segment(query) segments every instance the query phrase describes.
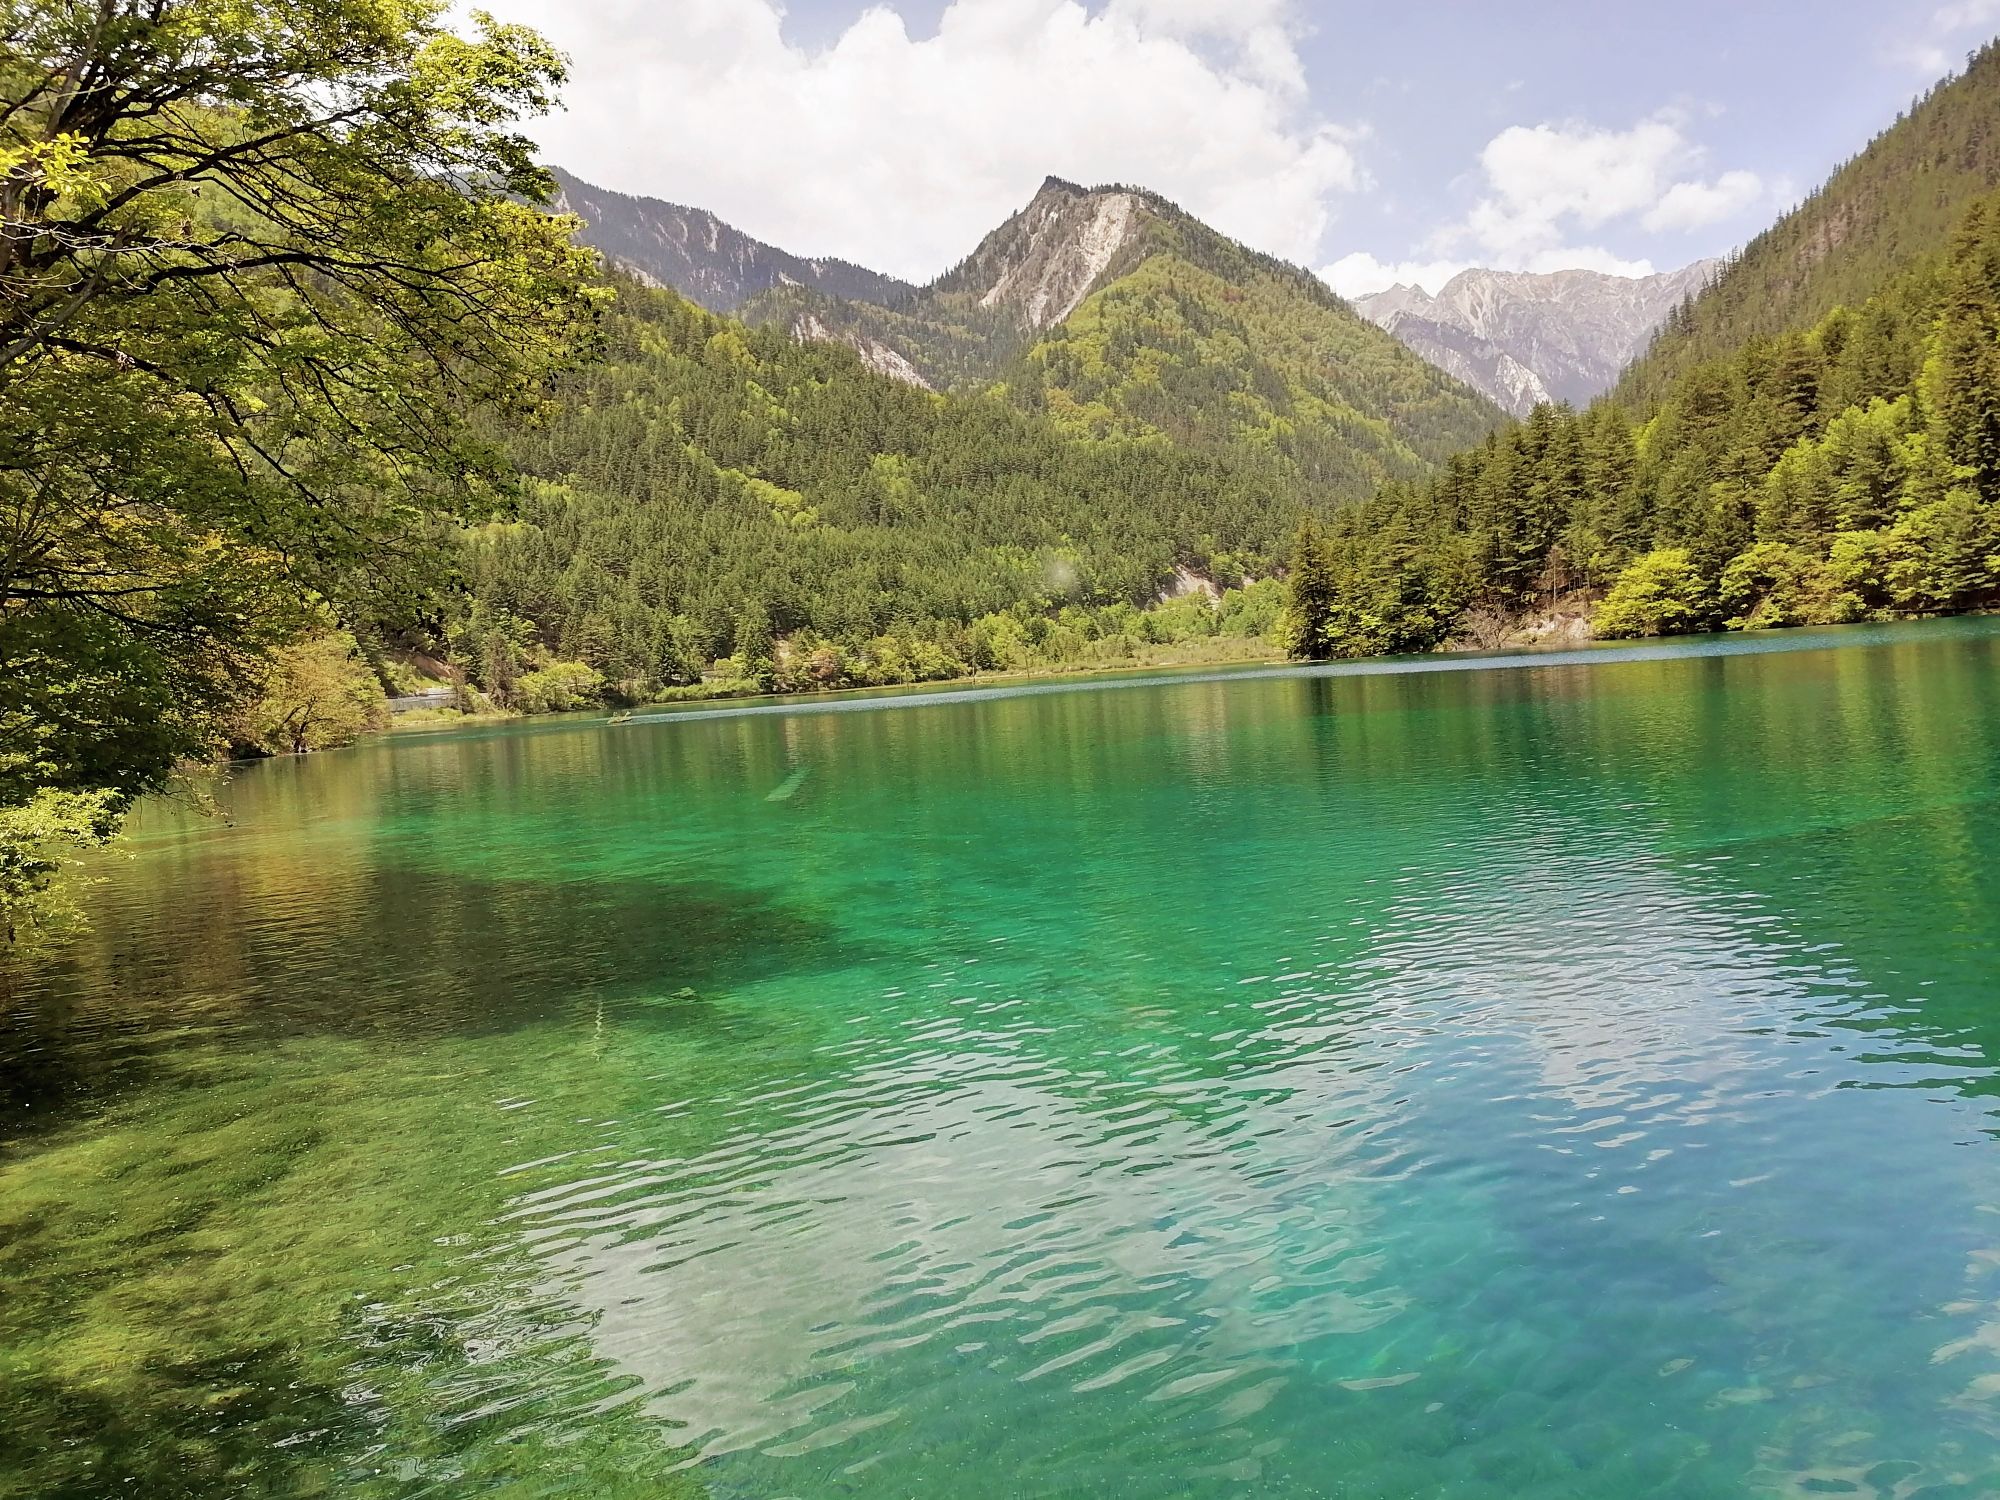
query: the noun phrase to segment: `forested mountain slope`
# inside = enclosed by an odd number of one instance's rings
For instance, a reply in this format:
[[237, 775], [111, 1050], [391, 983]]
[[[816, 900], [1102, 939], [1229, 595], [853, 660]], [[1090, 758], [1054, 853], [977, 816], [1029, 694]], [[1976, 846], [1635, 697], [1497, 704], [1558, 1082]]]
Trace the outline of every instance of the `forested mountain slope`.
[[1668, 322], [1649, 351], [1629, 368], [1617, 387], [1618, 398], [1637, 413], [1648, 413], [1696, 366], [1734, 355], [1752, 340], [1808, 330], [1838, 305], [1857, 306], [1903, 272], [1940, 252], [1972, 201], [2000, 184], [2000, 44], [1990, 44], [1971, 58], [1964, 72], [1937, 85], [1807, 200], [1746, 246], [1711, 288]]
[[1051, 177], [1027, 206], [986, 238], [965, 262], [901, 302], [883, 307], [786, 287], [748, 304], [744, 316], [803, 338], [833, 338], [853, 345], [879, 370], [901, 360], [926, 386], [964, 389], [995, 383], [1009, 400], [1083, 437], [1165, 438], [1183, 446], [1277, 461], [1291, 483], [1327, 501], [1358, 498], [1384, 480], [1414, 477], [1491, 430], [1501, 418], [1495, 407], [1364, 320], [1308, 273], [1237, 245], [1151, 192], [1117, 186], [1089, 189]]
[[1277, 567], [1301, 514], [1360, 500], [1386, 480], [1416, 480], [1503, 420], [1497, 409], [1405, 350], [1303, 272], [1237, 246], [1150, 194], [1050, 180], [1030, 203], [933, 285], [878, 303], [836, 296], [790, 277], [745, 305], [750, 324], [714, 317], [675, 293], [625, 280], [607, 322], [605, 357], [566, 379], [542, 425], [503, 436], [528, 482], [519, 516], [466, 539], [470, 599], [445, 644], [476, 686], [500, 702], [560, 702], [541, 682], [551, 671], [636, 694], [697, 680], [720, 657], [756, 681], [826, 685], [955, 675], [982, 667], [1080, 659], [1078, 639], [1182, 640], [1175, 632], [1260, 634], [1275, 614]]
[[599, 188], [559, 169], [551, 170], [559, 188], [551, 206], [555, 211], [574, 215], [583, 222], [582, 240], [628, 273], [669, 288], [713, 311], [730, 313], [760, 294], [781, 286], [815, 288], [839, 297], [882, 301], [900, 299], [915, 290], [906, 283], [840, 259], [800, 257], [755, 239], [704, 210]]
[[626, 285], [607, 324], [605, 358], [568, 379], [547, 422], [509, 438], [529, 488], [517, 519], [470, 534], [464, 554], [472, 607], [454, 627], [454, 651], [484, 690], [500, 694], [531, 664], [553, 659], [582, 663], [615, 684], [687, 682], [720, 653], [769, 657], [774, 632], [808, 653], [827, 643], [851, 655], [932, 652], [936, 676], [997, 663], [991, 637], [1046, 633], [1063, 605], [1149, 604], [1184, 566], [1226, 583], [1275, 568], [1302, 499], [1275, 459], [1185, 451], [1155, 439], [1083, 439], [992, 394], [937, 396], [867, 369], [850, 349], [720, 320], [671, 293]]
[[2000, 606], [2000, 193], [1973, 202], [1945, 251], [1920, 259], [1854, 306], [1837, 306], [1809, 330], [1750, 340], [1735, 356], [1697, 365], [1665, 386], [1648, 421], [1635, 425], [1625, 405], [1607, 398], [1583, 414], [1552, 406], [1450, 463], [1436, 481], [1416, 489], [1392, 487], [1338, 518], [1330, 536], [1302, 549], [1317, 600], [1299, 644], [1313, 654], [1351, 654], [1434, 645], [1466, 607], [1502, 614], [1546, 605], [1572, 590], [1609, 588], [1595, 612], [1598, 634], [1630, 635], [1839, 622]]

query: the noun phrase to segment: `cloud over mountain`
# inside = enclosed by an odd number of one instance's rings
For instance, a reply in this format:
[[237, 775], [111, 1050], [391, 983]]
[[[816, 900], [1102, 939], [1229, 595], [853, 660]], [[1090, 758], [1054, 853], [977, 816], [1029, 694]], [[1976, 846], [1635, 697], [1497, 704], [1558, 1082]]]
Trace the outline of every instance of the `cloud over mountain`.
[[1512, 126], [1496, 134], [1479, 153], [1478, 197], [1463, 218], [1432, 233], [1424, 259], [1388, 264], [1367, 253], [1350, 254], [1321, 273], [1344, 295], [1362, 295], [1397, 283], [1420, 284], [1433, 291], [1471, 264], [1531, 273], [1583, 268], [1620, 276], [1647, 277], [1656, 269], [1649, 260], [1626, 258], [1596, 242], [1599, 231], [1635, 225], [1649, 232], [1685, 232], [1720, 223], [1781, 195], [1783, 189], [1746, 170], [1708, 174], [1705, 150], [1692, 138], [1686, 113], [1669, 108], [1620, 130], [1581, 121]]
[[1297, 46], [1301, 15], [1293, 0], [1117, 0], [1093, 9], [1075, 0], [952, 0], [931, 36], [915, 36], [895, 10], [871, 8], [823, 47], [794, 44], [774, 0], [598, 0], [496, 0], [494, 11], [536, 26], [572, 56], [576, 80], [566, 113], [544, 124], [539, 137], [551, 158], [584, 167], [605, 186], [699, 204], [761, 238], [813, 255], [836, 255], [916, 280], [941, 272], [1051, 173], [1085, 182], [1128, 180], [1165, 193], [1236, 238], [1294, 261], [1315, 257], [1336, 201], [1367, 183], [1356, 148], [1365, 131], [1313, 110]]

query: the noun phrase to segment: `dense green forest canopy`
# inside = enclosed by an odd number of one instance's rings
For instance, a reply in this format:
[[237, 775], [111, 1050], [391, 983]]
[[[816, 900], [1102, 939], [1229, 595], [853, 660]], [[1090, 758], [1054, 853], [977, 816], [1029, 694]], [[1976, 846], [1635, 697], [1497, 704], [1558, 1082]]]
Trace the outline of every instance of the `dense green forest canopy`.
[[1184, 568], [1229, 586], [1272, 574], [1301, 505], [1294, 474], [1274, 454], [1201, 452], [1146, 433], [1088, 439], [1013, 406], [997, 393], [937, 396], [866, 369], [851, 349], [746, 327], [707, 313], [671, 293], [625, 285], [605, 325], [605, 358], [564, 380], [549, 419], [512, 439], [512, 452], [531, 480], [515, 518], [470, 533], [464, 555], [472, 607], [455, 629], [478, 687], [505, 700], [518, 675], [561, 659], [632, 691], [690, 681], [715, 656], [768, 657], [772, 637], [794, 638], [802, 655], [828, 645], [857, 659], [924, 648], [937, 676], [999, 664], [991, 637], [1046, 636], [1062, 610], [1151, 604]]
[[514, 121], [547, 108], [563, 70], [534, 33], [482, 19], [468, 38], [442, 26], [442, 3], [291, 0], [225, 6], [182, 0], [9, 0], [0, 11], [0, 825], [0, 923], [43, 882], [64, 847], [101, 838], [133, 796], [159, 786], [180, 759], [212, 751], [228, 713], [254, 691], [274, 648], [322, 626], [328, 611], [381, 614], [427, 593], [423, 539], [445, 540], [442, 522], [488, 512], [512, 483], [505, 455], [471, 425], [473, 413], [522, 403], [590, 332], [592, 259], [569, 242], [571, 225], [528, 208], [548, 187]]
[[1636, 426], [1621, 402], [1607, 398], [1584, 413], [1544, 406], [1521, 425], [1452, 460], [1435, 481], [1415, 489], [1391, 487], [1296, 544], [1293, 575], [1314, 581], [1310, 592], [1295, 586], [1289, 626], [1296, 649], [1315, 655], [1432, 647], [1466, 608], [1518, 612], [1574, 591], [1608, 591], [1594, 613], [1598, 634], [1611, 636], [1826, 623], [1991, 607], [2000, 602], [2000, 195], [1987, 195], [1967, 208], [1947, 250], [1906, 269], [1856, 306], [1837, 306], [1809, 330], [1748, 339], [1733, 356], [1694, 366], [1665, 390], [1651, 419]]
[[1941, 81], [1811, 196], [1737, 253], [1710, 289], [1670, 319], [1647, 354], [1630, 366], [1616, 391], [1621, 402], [1645, 416], [1698, 368], [1733, 356], [1753, 340], [1809, 331], [1837, 307], [1858, 308], [1899, 276], [1939, 255], [1971, 200], [2000, 186], [2000, 44], [1990, 44], [1971, 55], [1962, 74]]

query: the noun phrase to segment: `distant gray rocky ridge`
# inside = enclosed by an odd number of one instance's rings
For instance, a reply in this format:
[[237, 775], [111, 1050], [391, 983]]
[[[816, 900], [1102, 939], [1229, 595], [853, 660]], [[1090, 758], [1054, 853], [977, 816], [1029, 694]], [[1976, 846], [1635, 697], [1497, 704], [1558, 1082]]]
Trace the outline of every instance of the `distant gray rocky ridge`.
[[1417, 286], [1401, 285], [1353, 300], [1353, 306], [1425, 359], [1477, 389], [1517, 417], [1543, 402], [1558, 401], [1581, 406], [1610, 389], [1624, 367], [1647, 347], [1654, 333], [1678, 304], [1701, 291], [1722, 263], [1707, 259], [1672, 272], [1634, 278], [1586, 270], [1532, 273], [1472, 269], [1458, 274], [1434, 296]]

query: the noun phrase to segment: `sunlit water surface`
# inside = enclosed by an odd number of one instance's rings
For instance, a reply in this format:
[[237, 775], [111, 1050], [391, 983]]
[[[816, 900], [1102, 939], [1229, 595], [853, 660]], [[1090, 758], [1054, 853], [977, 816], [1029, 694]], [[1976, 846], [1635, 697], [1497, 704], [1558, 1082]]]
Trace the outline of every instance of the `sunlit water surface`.
[[238, 772], [216, 820], [158, 812], [92, 895], [93, 935], [0, 992], [0, 1495], [784, 1496], [1990, 1496], [2000, 1491], [2000, 875], [2000, 623], [1968, 621], [1411, 672], [1213, 674], [1170, 681], [418, 736]]

